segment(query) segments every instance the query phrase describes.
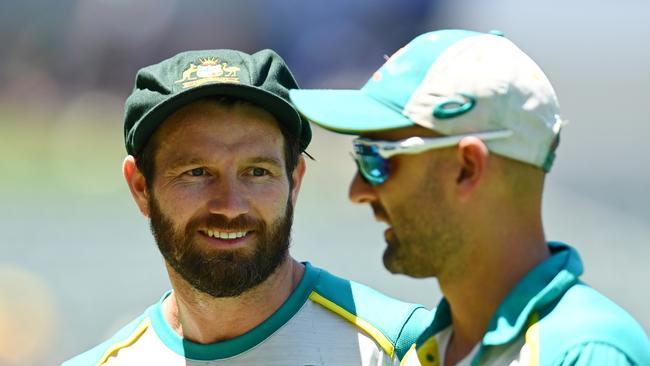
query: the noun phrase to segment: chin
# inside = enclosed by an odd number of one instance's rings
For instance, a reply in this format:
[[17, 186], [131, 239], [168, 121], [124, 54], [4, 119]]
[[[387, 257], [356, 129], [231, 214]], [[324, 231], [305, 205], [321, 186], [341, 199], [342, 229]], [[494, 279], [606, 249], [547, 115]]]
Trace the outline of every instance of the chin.
[[393, 274], [402, 274], [414, 278], [424, 278], [435, 277], [435, 275], [431, 273], [431, 269], [423, 268], [415, 263], [410, 264], [407, 262], [414, 262], [410, 261], [401, 260], [395, 256], [387, 250], [384, 254], [383, 259], [384, 266], [387, 270]]
[[400, 261], [392, 254], [388, 248], [384, 253], [383, 258], [383, 262], [384, 266], [387, 270], [393, 274], [401, 274], [410, 275], [407, 267], [404, 263]]

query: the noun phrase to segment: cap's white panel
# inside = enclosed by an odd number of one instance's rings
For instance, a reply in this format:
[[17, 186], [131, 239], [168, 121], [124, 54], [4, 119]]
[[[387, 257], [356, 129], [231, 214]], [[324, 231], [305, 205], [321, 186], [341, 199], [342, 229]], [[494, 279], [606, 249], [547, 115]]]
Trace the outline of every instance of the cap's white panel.
[[[559, 107], [554, 90], [541, 69], [530, 58], [507, 38], [487, 34], [464, 39], [450, 46], [431, 67], [423, 81], [415, 91], [402, 113], [415, 123], [447, 135], [502, 129], [509, 129], [514, 132], [513, 136], [505, 140], [495, 140], [487, 143], [490, 150], [498, 154], [539, 166], [543, 165], [555, 135], [559, 130]], [[436, 105], [449, 100], [463, 98], [459, 93], [467, 93], [476, 97], [476, 104], [470, 111], [455, 117], [443, 119], [433, 117], [433, 111]]]

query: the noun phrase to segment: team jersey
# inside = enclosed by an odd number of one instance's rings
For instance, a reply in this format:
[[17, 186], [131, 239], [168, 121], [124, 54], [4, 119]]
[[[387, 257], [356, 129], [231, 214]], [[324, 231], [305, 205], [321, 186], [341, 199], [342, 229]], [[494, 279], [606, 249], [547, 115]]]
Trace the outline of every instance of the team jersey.
[[[584, 268], [577, 252], [566, 244], [551, 242], [549, 246], [552, 255], [526, 275], [507, 296], [494, 315], [482, 340], [458, 365], [605, 365], [609, 366], [626, 365], [650, 365], [650, 341], [639, 324], [625, 311], [601, 294], [579, 280]], [[438, 307], [432, 323], [403, 358], [401, 366], [438, 366], [444, 364], [445, 351], [452, 332], [450, 307], [444, 297]]]
[[431, 321], [431, 313], [421, 306], [402, 302], [386, 296], [366, 286], [334, 276], [305, 262], [305, 273], [298, 286], [281, 307], [269, 318], [252, 330], [236, 338], [211, 344], [198, 344], [182, 338], [172, 329], [163, 316], [161, 305], [170, 292], [164, 295], [162, 299], [104, 343], [64, 363], [63, 366], [92, 365], [107, 365], [208, 366], [212, 365], [321, 366], [398, 365], [401, 358]]

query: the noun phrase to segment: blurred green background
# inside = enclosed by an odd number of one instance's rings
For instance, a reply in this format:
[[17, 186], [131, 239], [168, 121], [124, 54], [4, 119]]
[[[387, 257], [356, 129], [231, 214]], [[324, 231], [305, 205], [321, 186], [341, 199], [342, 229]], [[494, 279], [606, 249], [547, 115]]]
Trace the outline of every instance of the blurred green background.
[[[548, 178], [543, 209], [548, 239], [567, 241], [580, 250], [586, 265], [585, 280], [627, 309], [650, 331], [650, 270], [647, 264], [650, 254], [650, 118], [645, 110], [650, 96], [650, 50], [650, 2], [641, 0], [519, 2], [512, 0], [484, 1], [356, 1], [300, 2], [296, 1], [62, 0], [54, 2], [28, 0], [0, 2], [0, 365], [53, 365], [99, 343], [151, 304], [169, 287], [160, 257], [148, 229], [148, 222], [140, 216], [121, 177], [123, 101], [130, 91], [136, 69], [188, 49], [235, 48], [250, 52], [273, 47], [287, 60], [302, 87], [358, 88], [391, 53], [417, 34], [439, 28], [500, 29], [540, 64], [556, 87], [568, 126], [564, 130], [555, 166]], [[350, 205], [345, 195], [354, 167], [348, 156], [350, 138], [315, 129], [310, 153], [318, 160], [310, 162], [296, 212], [292, 252], [297, 257], [407, 300], [434, 306], [441, 297], [436, 282], [391, 275], [381, 265], [383, 227], [373, 221], [369, 207]]]

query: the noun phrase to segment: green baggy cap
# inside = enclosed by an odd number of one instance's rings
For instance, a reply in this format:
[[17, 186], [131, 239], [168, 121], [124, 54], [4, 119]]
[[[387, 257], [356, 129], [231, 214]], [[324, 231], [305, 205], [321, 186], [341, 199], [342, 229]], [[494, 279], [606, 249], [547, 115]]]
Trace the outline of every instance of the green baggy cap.
[[138, 156], [158, 127], [173, 113], [189, 103], [208, 96], [231, 96], [252, 102], [271, 113], [283, 127], [299, 140], [301, 152], [307, 147], [311, 139], [311, 130], [308, 122], [300, 116], [289, 100], [289, 89], [299, 88], [286, 64], [278, 54], [271, 50], [263, 50], [251, 55], [236, 50], [221, 49], [183, 52], [159, 63], [140, 69], [136, 75], [135, 86], [125, 105], [124, 132], [126, 149], [129, 154]]

